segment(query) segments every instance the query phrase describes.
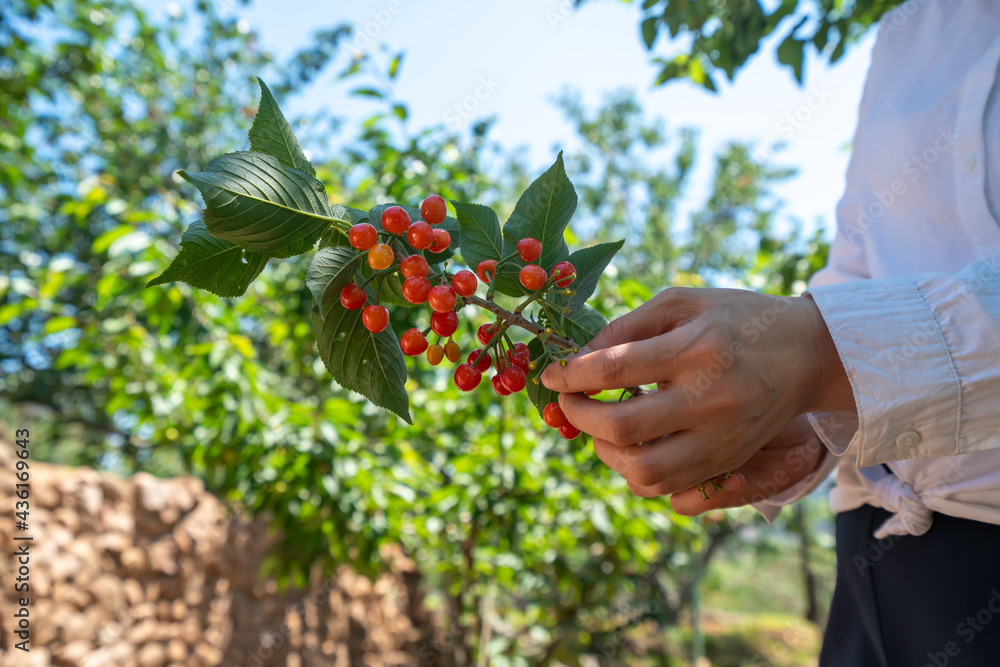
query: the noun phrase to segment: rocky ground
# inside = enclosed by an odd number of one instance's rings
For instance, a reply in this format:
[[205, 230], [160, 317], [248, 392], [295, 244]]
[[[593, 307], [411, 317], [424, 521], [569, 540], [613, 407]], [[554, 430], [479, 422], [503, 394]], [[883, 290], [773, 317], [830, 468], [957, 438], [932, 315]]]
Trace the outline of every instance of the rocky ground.
[[264, 522], [229, 516], [225, 507], [194, 478], [159, 479], [143, 473], [127, 479], [87, 469], [64, 468], [31, 462], [30, 532], [35, 538], [30, 547], [30, 654], [13, 648], [16, 563], [8, 556], [14, 552], [14, 454], [9, 444], [0, 442], [0, 538], [5, 557], [0, 562], [0, 627], [0, 667], [59, 665], [79, 667], [185, 667], [282, 665], [290, 667], [358, 665], [383, 667], [421, 664], [419, 656], [432, 654], [433, 629], [418, 591], [419, 573], [401, 554], [389, 554], [394, 570], [373, 582], [343, 567], [332, 581], [315, 576], [308, 590], [279, 590], [274, 581], [261, 581], [257, 575], [270, 544]]

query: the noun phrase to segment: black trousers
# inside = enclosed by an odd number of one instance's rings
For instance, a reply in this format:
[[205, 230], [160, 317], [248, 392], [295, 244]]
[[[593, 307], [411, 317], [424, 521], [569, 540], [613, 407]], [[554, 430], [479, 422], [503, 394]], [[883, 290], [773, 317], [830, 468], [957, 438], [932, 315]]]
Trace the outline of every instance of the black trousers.
[[837, 581], [820, 659], [820, 667], [1000, 667], [1000, 526], [935, 514], [931, 529], [922, 536], [894, 536], [878, 541], [872, 536], [875, 529], [891, 515], [887, 511], [867, 505], [836, 517]]

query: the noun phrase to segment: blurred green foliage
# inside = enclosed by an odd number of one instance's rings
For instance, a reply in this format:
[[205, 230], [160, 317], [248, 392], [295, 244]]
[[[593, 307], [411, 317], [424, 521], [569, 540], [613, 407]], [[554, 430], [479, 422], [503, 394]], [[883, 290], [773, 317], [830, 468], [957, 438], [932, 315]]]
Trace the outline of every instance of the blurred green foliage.
[[[726, 541], [752, 539], [756, 515], [741, 511], [707, 522], [674, 515], [666, 499], [639, 499], [580, 442], [566, 442], [544, 426], [524, 394], [499, 400], [489, 391], [459, 394], [448, 371], [411, 362], [412, 427], [331, 383], [316, 353], [305, 274], [309, 255], [271, 263], [242, 299], [223, 299], [178, 283], [146, 290], [142, 285], [171, 261], [183, 228], [199, 216], [196, 191], [174, 175], [178, 169], [198, 170], [217, 154], [245, 148], [259, 75], [273, 82], [280, 103], [324, 77], [338, 82], [335, 91], [374, 99], [380, 109], [355, 127], [321, 110], [292, 122], [335, 203], [367, 207], [381, 201], [418, 202], [427, 192], [492, 205], [504, 218], [527, 182], [528, 168], [514, 152], [493, 142], [488, 119], [459, 134], [440, 127], [411, 130], [406, 105], [392, 96], [392, 82], [401, 75], [401, 54], [378, 48], [362, 55], [340, 48], [349, 26], [322, 30], [288, 61], [277, 62], [231, 14], [204, 0], [159, 20], [124, 0], [13, 0], [0, 7], [0, 400], [6, 421], [33, 424], [37, 454], [52, 461], [132, 472], [199, 475], [213, 491], [255, 513], [269, 513], [286, 538], [271, 567], [285, 583], [302, 583], [314, 566], [329, 571], [340, 562], [372, 574], [382, 567], [382, 545], [399, 543], [422, 571], [446, 639], [426, 649], [441, 664], [471, 664], [485, 650], [495, 665], [578, 664], [583, 654], [606, 655], [611, 664], [632, 664], [616, 638], [643, 622], [667, 629], [686, 617], [701, 569]], [[693, 216], [678, 213], [696, 155], [696, 134], [649, 119], [633, 97], [620, 92], [592, 111], [568, 93], [560, 103], [583, 142], [566, 161], [582, 201], [567, 241], [574, 247], [625, 236], [627, 248], [601, 281], [595, 302], [611, 318], [669, 285], [749, 284], [772, 293], [792, 293], [822, 263], [827, 249], [820, 236], [804, 240], [795, 224], [781, 217], [770, 187], [791, 172], [752, 160], [748, 145], [731, 145], [716, 157], [712, 195]], [[471, 342], [478, 320], [470, 321], [457, 337]]]
[[[731, 82], [750, 58], [764, 47], [773, 48], [778, 61], [790, 69], [799, 84], [804, 81], [806, 54], [813, 49], [819, 57], [834, 63], [891, 9], [902, 4], [904, 0], [784, 0], [769, 2], [754, 0], [623, 0], [639, 5], [642, 16], [639, 28], [642, 40], [660, 69], [654, 84], [661, 85], [676, 79], [686, 79], [709, 90], [717, 91], [717, 77], [723, 73]], [[658, 47], [664, 44], [670, 52], [660, 56]], [[588, 0], [576, 0], [578, 6]]]

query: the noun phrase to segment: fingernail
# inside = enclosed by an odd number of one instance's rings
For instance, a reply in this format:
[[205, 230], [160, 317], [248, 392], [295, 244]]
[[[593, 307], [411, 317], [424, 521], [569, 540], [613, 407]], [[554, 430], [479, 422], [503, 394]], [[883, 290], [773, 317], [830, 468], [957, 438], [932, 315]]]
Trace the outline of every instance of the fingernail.
[[722, 481], [723, 490], [728, 493], [732, 493], [740, 491], [743, 489], [744, 484], [742, 475], [734, 474]]

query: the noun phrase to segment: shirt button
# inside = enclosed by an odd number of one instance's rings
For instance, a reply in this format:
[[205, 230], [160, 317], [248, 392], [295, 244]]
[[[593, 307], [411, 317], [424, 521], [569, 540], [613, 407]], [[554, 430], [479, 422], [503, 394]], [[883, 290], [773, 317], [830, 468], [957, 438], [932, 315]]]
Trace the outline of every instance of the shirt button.
[[968, 155], [965, 159], [964, 164], [964, 168], [966, 172], [970, 173], [975, 170], [977, 163], [977, 154], [973, 152]]
[[921, 441], [921, 436], [918, 432], [911, 430], [906, 430], [897, 435], [894, 442], [895, 446], [900, 449], [908, 449], [916, 446]]

